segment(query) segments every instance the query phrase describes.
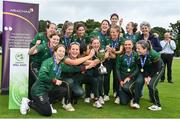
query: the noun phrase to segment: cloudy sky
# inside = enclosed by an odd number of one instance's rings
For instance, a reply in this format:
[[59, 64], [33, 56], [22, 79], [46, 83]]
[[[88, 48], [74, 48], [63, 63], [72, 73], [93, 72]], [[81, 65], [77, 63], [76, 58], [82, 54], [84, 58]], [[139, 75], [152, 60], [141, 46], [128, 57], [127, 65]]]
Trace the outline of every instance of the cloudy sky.
[[[170, 23], [174, 23], [178, 20], [180, 20], [180, 0], [7, 0], [10, 1], [22, 2], [33, 3], [38, 3], [39, 5], [39, 19], [48, 20], [49, 20], [56, 23], [62, 23], [66, 20], [73, 21], [71, 22], [78, 21], [84, 21], [90, 18], [91, 19], [95, 19], [96, 21], [100, 21], [104, 19], [108, 19], [109, 20], [110, 15], [113, 13], [117, 13], [121, 17], [124, 19], [123, 26], [124, 28], [128, 21], [133, 21], [139, 24], [143, 21], [149, 21], [152, 27], [157, 26], [163, 27], [167, 29], [169, 28]], [[2, 31], [2, 1], [0, 1], [0, 8], [1, 6], [0, 13], [0, 31]]]

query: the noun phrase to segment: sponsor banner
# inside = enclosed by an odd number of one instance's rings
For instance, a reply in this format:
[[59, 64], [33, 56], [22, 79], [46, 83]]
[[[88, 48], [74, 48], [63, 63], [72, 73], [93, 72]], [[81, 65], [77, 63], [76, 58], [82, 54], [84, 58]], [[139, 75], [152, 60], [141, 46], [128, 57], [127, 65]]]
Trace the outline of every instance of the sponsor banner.
[[29, 61], [28, 48], [24, 49], [20, 48], [10, 48], [10, 76], [9, 93], [9, 109], [19, 109], [22, 97], [27, 97], [28, 95], [28, 81], [29, 75], [28, 77], [29, 67]]
[[[24, 47], [25, 49], [29, 48], [29, 45], [32, 40], [37, 32], [38, 32], [38, 25], [39, 9], [39, 5], [37, 4], [25, 3], [13, 2], [7, 1], [3, 1], [3, 31], [2, 46], [3, 46], [2, 53], [2, 79], [1, 88], [2, 94], [7, 94], [9, 90], [9, 76], [12, 74], [9, 74], [9, 62], [11, 57], [10, 56], [9, 51], [10, 53], [10, 48], [21, 48], [23, 51]], [[28, 76], [28, 72], [26, 75]]]

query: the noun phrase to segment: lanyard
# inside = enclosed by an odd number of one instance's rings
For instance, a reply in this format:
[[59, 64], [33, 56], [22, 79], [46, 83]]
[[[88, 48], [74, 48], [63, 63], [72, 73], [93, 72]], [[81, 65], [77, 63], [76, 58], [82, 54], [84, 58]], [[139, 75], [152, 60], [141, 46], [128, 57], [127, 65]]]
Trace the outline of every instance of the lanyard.
[[61, 73], [61, 65], [58, 65], [56, 62], [55, 56], [54, 58], [54, 66], [53, 70], [55, 74], [56, 77], [60, 77]]
[[67, 49], [70, 45], [71, 39], [68, 39], [65, 35], [64, 38], [65, 46]]
[[145, 64], [147, 57], [147, 53], [144, 58], [144, 60], [142, 56], [140, 56], [141, 67], [143, 68]]
[[116, 48], [118, 45], [118, 39], [114, 41], [113, 40], [111, 46], [112, 48]]
[[132, 54], [131, 52], [130, 56], [129, 58], [127, 54], [126, 57], [125, 59], [128, 67], [129, 68], [132, 61]]

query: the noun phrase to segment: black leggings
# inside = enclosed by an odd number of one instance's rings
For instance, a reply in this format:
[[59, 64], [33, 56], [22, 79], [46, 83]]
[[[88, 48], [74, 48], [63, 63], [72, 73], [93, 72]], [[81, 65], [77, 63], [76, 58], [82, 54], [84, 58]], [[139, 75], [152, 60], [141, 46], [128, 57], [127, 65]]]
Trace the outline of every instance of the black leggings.
[[41, 96], [32, 96], [32, 99], [29, 104], [30, 107], [35, 110], [40, 114], [44, 116], [50, 116], [52, 115], [52, 111], [50, 105], [54, 100], [59, 99], [64, 96], [66, 97], [67, 95], [67, 88], [62, 86], [60, 86], [55, 90], [51, 91], [47, 94], [45, 94]]

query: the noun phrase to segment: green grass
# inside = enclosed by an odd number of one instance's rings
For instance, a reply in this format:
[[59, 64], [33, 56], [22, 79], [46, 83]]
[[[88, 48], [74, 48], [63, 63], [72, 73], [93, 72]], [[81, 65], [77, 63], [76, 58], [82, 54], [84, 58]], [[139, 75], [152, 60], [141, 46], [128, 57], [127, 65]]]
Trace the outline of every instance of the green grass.
[[[147, 89], [147, 87], [145, 87], [144, 96], [141, 100], [140, 104], [141, 108], [138, 110], [134, 110], [129, 107], [129, 105], [125, 106], [117, 105], [113, 103], [114, 99], [115, 98], [111, 97], [111, 100], [104, 105], [103, 109], [97, 109], [93, 107], [92, 108], [92, 104], [85, 104], [82, 100], [78, 101], [78, 104], [74, 106], [76, 110], [75, 112], [68, 112], [62, 109], [62, 107], [57, 103], [53, 106], [58, 110], [58, 114], [53, 114], [52, 118], [176, 118], [180, 117], [180, 79], [177, 77], [180, 77], [179, 70], [180, 72], [180, 60], [175, 59], [173, 63], [173, 78], [174, 84], [170, 84], [166, 81], [163, 83], [159, 83], [158, 85], [162, 107], [162, 111], [154, 112], [148, 110], [147, 107], [151, 105], [149, 101]], [[0, 95], [0, 117], [7, 118], [14, 118], [12, 117], [21, 118], [37, 118], [44, 117], [40, 115], [33, 110], [29, 110], [31, 111], [26, 116], [22, 116], [19, 112], [19, 110], [9, 110], [8, 107], [8, 96], [4, 96]]]

